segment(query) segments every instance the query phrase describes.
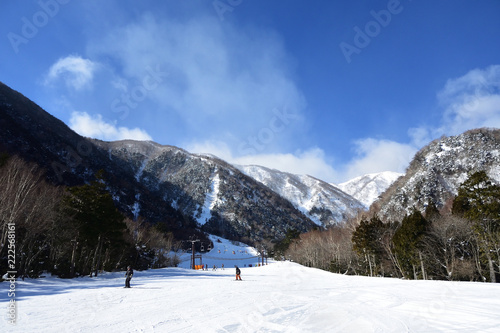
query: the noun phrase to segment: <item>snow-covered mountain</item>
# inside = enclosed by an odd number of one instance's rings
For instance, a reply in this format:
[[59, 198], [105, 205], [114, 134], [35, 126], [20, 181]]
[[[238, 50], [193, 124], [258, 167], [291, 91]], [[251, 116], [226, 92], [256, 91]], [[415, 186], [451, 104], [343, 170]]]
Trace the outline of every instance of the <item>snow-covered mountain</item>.
[[153, 191], [162, 190], [164, 200], [177, 209], [184, 215], [197, 222], [196, 227], [206, 232], [233, 239], [245, 238], [249, 241], [280, 240], [290, 228], [305, 232], [314, 227], [314, 223], [285, 199], [228, 163], [214, 156], [206, 154], [192, 154], [180, 148], [149, 142], [128, 140], [111, 142], [92, 140], [96, 146], [107, 152], [110, 160], [119, 161], [129, 166], [136, 180]]
[[380, 217], [391, 217], [391, 219], [400, 219], [414, 207], [422, 211], [429, 202], [434, 203], [438, 208], [442, 208], [445, 204], [457, 194], [458, 187], [467, 179], [469, 174], [479, 171], [485, 171], [490, 178], [500, 182], [500, 130], [483, 128], [469, 131], [456, 136], [443, 137], [432, 142], [417, 153], [409, 166], [405, 175], [394, 182], [371, 207], [373, 211], [378, 213]]
[[336, 187], [328, 183], [307, 175], [296, 175], [260, 166], [236, 166], [244, 173], [260, 182], [289, 201], [297, 208], [317, 224], [321, 226], [329, 226], [344, 222], [350, 217], [354, 217], [359, 210], [365, 209], [362, 203], [340, 190]]
[[367, 208], [395, 181], [400, 177], [404, 175], [403, 174], [391, 171], [386, 171], [384, 172], [368, 174], [354, 178], [346, 182], [336, 185], [339, 189], [355, 198], [365, 205]]

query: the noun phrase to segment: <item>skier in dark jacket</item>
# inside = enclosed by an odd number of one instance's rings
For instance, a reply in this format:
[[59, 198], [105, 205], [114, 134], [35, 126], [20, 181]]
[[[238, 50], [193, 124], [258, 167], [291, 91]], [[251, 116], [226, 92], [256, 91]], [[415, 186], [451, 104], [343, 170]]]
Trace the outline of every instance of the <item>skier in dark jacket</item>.
[[129, 265], [125, 274], [126, 279], [125, 282], [125, 288], [130, 288], [130, 281], [133, 275], [133, 270]]
[[234, 266], [236, 267], [236, 280], [242, 280], [240, 275], [241, 273], [240, 268], [239, 270], [238, 266]]

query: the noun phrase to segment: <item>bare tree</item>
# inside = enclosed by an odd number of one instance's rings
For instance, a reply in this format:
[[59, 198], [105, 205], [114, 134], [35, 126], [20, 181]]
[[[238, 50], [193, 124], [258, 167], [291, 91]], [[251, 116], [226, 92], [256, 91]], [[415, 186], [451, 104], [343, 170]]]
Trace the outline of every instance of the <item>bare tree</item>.
[[16, 234], [17, 270], [20, 275], [24, 276], [30, 274], [37, 276], [38, 272], [35, 268], [38, 259], [42, 253], [50, 251], [50, 231], [57, 217], [56, 208], [61, 193], [59, 189], [47, 183], [43, 178], [43, 174], [35, 165], [26, 163], [18, 157], [11, 157], [0, 170], [0, 214], [1, 232], [0, 253], [4, 253], [5, 249], [8, 226], [15, 226]]

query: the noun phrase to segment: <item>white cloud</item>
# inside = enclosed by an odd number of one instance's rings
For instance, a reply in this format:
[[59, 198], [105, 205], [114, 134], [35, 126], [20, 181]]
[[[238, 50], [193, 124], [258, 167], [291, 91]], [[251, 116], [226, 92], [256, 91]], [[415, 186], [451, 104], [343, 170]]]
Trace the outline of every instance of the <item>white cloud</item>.
[[310, 175], [325, 181], [332, 182], [337, 179], [338, 174], [327, 161], [324, 151], [318, 148], [311, 148], [305, 151], [300, 151], [293, 154], [289, 153], [259, 154], [240, 156], [235, 157], [228, 145], [222, 142], [205, 141], [200, 143], [192, 143], [186, 146], [188, 151], [195, 153], [207, 153], [212, 154], [230, 163], [240, 165], [258, 165], [294, 174], [305, 175]]
[[295, 174], [305, 174], [310, 175], [325, 181], [332, 182], [337, 179], [338, 174], [330, 164], [326, 162], [326, 157], [323, 150], [318, 148], [311, 148], [305, 151], [300, 151], [293, 154], [289, 153], [281, 154], [264, 154], [249, 156], [244, 156], [233, 159], [233, 163], [243, 165], [251, 165], [249, 164], [259, 165], [278, 170]]
[[[111, 59], [116, 66], [116, 74], [131, 82], [142, 82], [149, 74], [147, 68], [159, 69], [163, 76], [161, 82], [148, 92], [148, 98], [156, 104], [158, 110], [176, 120], [179, 125], [167, 132], [174, 136], [179, 128], [183, 128], [182, 135], [201, 141], [215, 138], [224, 139], [236, 153], [236, 146], [252, 135], [256, 135], [272, 121], [274, 115], [273, 110], [287, 108], [288, 113], [296, 115], [298, 120], [305, 108], [305, 99], [292, 78], [293, 61], [287, 56], [284, 44], [280, 37], [272, 32], [227, 24], [222, 25], [215, 15], [199, 15], [195, 18], [183, 19], [146, 14], [139, 19], [119, 28], [92, 42], [88, 48], [91, 57]], [[291, 136], [305, 127], [298, 121], [290, 121], [270, 145], [266, 145], [263, 153], [277, 147], [292, 146]]]
[[381, 140], [370, 138], [355, 141], [356, 151], [356, 155], [344, 168], [342, 179], [347, 180], [365, 174], [386, 171], [404, 172], [417, 150], [416, 146], [412, 144], [406, 144], [388, 140]]
[[471, 129], [483, 127], [500, 127], [500, 65], [495, 65], [484, 69], [476, 69], [472, 70], [463, 76], [455, 79], [448, 80], [443, 90], [439, 92], [438, 97], [440, 103], [445, 109], [442, 125], [434, 132], [450, 135], [456, 135]]
[[70, 121], [70, 127], [76, 132], [83, 136], [95, 138], [107, 141], [111, 141], [128, 139], [145, 141], [146, 140], [152, 140], [152, 137], [146, 132], [138, 128], [131, 129], [124, 127], [116, 127], [115, 125], [108, 123], [103, 120], [101, 115], [91, 116], [85, 112], [73, 112]]
[[50, 68], [46, 78], [46, 84], [49, 84], [61, 78], [62, 78], [67, 86], [77, 90], [91, 86], [94, 73], [97, 67], [95, 63], [88, 59], [84, 59], [78, 56], [68, 56], [60, 59], [54, 64]]

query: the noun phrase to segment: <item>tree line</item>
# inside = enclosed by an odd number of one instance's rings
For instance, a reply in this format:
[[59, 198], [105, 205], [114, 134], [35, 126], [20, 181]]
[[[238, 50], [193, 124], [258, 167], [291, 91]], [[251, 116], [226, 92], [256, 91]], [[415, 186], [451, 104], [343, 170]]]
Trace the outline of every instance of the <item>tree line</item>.
[[382, 220], [376, 215], [370, 217], [362, 216], [358, 221], [354, 221], [322, 231], [315, 231], [299, 235], [290, 233], [288, 238], [275, 246], [277, 256], [295, 261], [301, 264], [343, 274], [396, 277], [408, 279], [428, 279], [497, 282], [500, 276], [500, 186], [494, 183], [483, 170], [472, 174], [459, 188], [457, 195], [439, 210], [433, 203], [428, 203], [423, 213], [414, 208], [400, 221]]
[[0, 276], [11, 270], [7, 266], [8, 259], [9, 230], [15, 229], [15, 270], [20, 277], [37, 277], [46, 272], [66, 278], [86, 275], [95, 276], [102, 271], [122, 270], [128, 265], [141, 269], [174, 266], [178, 264], [178, 257], [169, 255], [170, 251], [177, 249], [178, 245], [174, 240], [173, 235], [160, 223], [152, 225], [141, 219], [134, 221], [126, 217], [116, 208], [111, 195], [107, 190], [104, 172], [100, 171], [95, 176], [95, 180], [88, 184], [72, 187], [56, 186], [46, 181], [43, 172], [34, 164], [29, 164], [18, 157], [0, 153], [0, 259]]

